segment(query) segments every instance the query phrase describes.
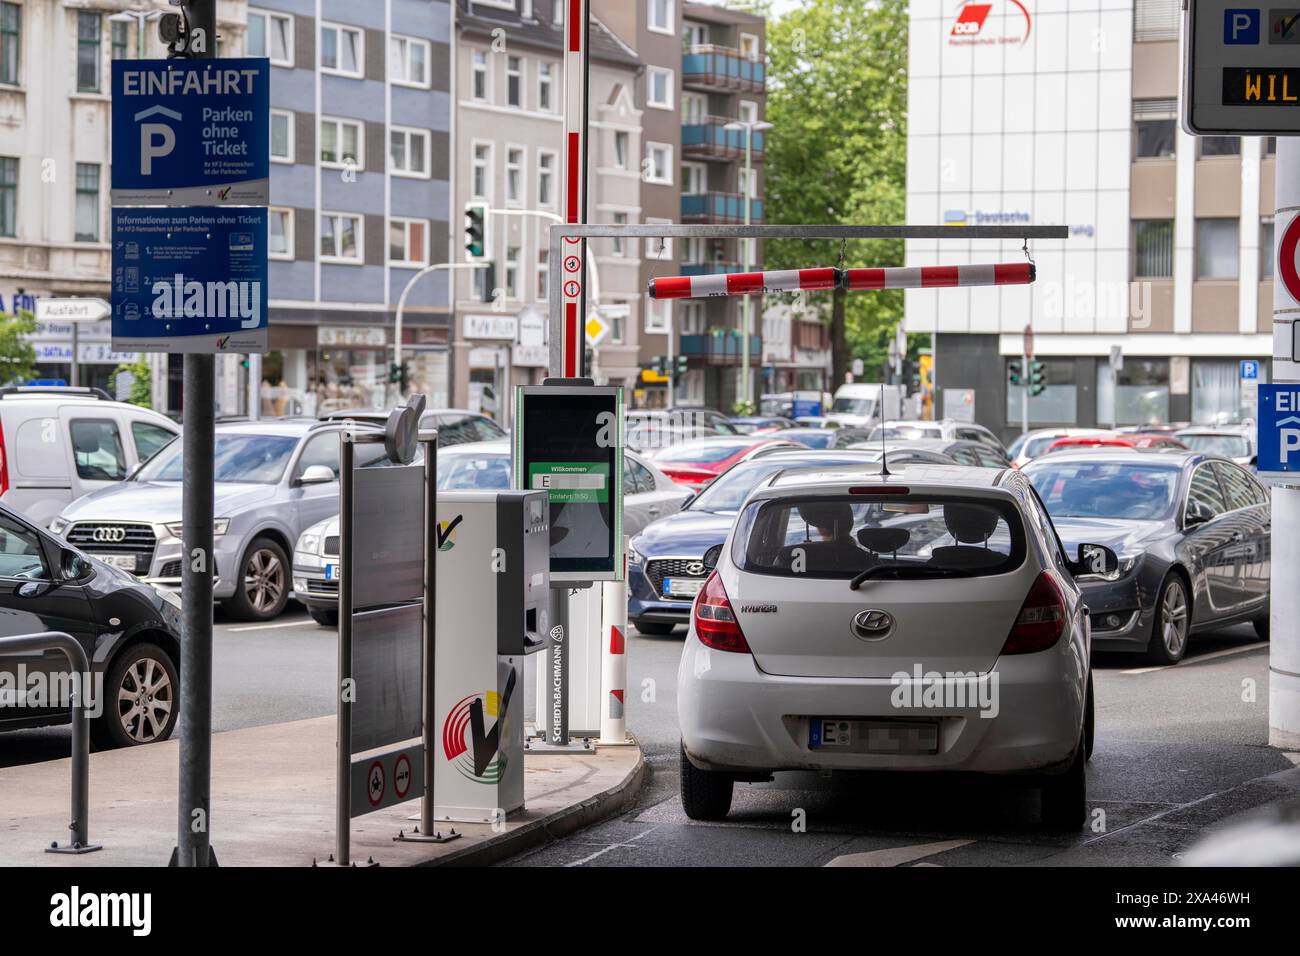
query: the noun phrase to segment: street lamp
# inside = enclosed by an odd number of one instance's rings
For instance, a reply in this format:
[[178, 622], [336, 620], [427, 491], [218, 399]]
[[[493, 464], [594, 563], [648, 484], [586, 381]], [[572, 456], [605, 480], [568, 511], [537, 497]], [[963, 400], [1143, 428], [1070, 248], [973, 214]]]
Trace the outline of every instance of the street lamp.
[[107, 19], [112, 22], [134, 22], [137, 27], [137, 59], [145, 58], [146, 43], [145, 24], [149, 21], [158, 19], [163, 15], [163, 11], [152, 9], [150, 10], [126, 10], [110, 15]]
[[[761, 132], [774, 128], [770, 122], [755, 120], [733, 120], [724, 125], [724, 131], [745, 131], [745, 191], [742, 197], [744, 205], [744, 225], [749, 226], [751, 222], [751, 204], [753, 196], [752, 137], [755, 131]], [[750, 295], [745, 295], [742, 304], [742, 369], [741, 390], [745, 403], [752, 402], [750, 379]], [[749, 272], [751, 268], [752, 239], [746, 239], [742, 241], [743, 251], [743, 272]]]

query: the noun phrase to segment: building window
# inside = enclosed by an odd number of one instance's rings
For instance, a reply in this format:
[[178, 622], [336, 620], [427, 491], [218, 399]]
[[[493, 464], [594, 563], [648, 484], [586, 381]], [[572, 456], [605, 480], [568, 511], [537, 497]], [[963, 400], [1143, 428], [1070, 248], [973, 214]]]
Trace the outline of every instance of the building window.
[[391, 262], [399, 265], [422, 266], [426, 264], [428, 259], [428, 223], [423, 220], [399, 219], [395, 218], [390, 221], [389, 256]]
[[538, 169], [537, 202], [539, 207], [550, 208], [554, 207], [554, 186], [556, 157], [556, 153], [545, 151], [538, 151], [537, 158]]
[[473, 148], [472, 171], [472, 195], [476, 198], [485, 199], [490, 197], [490, 187], [491, 146], [487, 144], [475, 144]]
[[538, 64], [538, 109], [547, 112], [553, 111], [553, 67], [551, 63], [543, 62]]
[[1149, 359], [1126, 357], [1122, 369], [1114, 372], [1108, 362], [1097, 362], [1097, 423], [1108, 425], [1142, 424], [1167, 422], [1169, 414], [1169, 393], [1170, 363], [1168, 359]]
[[486, 52], [475, 49], [472, 53], [472, 96], [474, 100], [484, 102], [489, 99], [488, 80], [488, 62]]
[[294, 159], [294, 118], [291, 112], [280, 110], [272, 110], [270, 114], [270, 159], [275, 162], [292, 163]]
[[507, 59], [506, 73], [507, 89], [507, 106], [522, 107], [522, 62], [520, 57], [510, 55]]
[[647, 21], [648, 29], [654, 32], [667, 33], [675, 33], [674, 18], [674, 8], [675, 0], [647, 0]]
[[683, 193], [693, 195], [702, 194], [708, 191], [707, 180], [707, 167], [701, 163], [683, 163], [682, 170]]
[[1133, 274], [1135, 279], [1154, 278], [1171, 278], [1173, 271], [1173, 222], [1169, 220], [1135, 220], [1133, 224], [1135, 253]]
[[706, 317], [704, 304], [700, 302], [683, 302], [682, 311], [681, 334], [686, 335], [695, 335], [704, 334], [706, 327]]
[[629, 147], [629, 134], [625, 131], [616, 131], [614, 134], [614, 147], [615, 167], [621, 169], [628, 169]]
[[647, 299], [645, 309], [645, 332], [651, 334], [662, 334], [668, 332], [670, 327], [672, 311], [672, 300]]
[[1277, 147], [1277, 136], [1264, 137], [1263, 150], [1263, 156], [1275, 156]]
[[293, 17], [289, 15], [264, 11], [257, 11], [250, 9], [248, 13], [248, 25], [246, 37], [246, 54], [251, 57], [268, 57], [274, 65], [289, 67], [294, 66], [293, 29]]
[[102, 19], [98, 12], [78, 11], [77, 16], [77, 92], [99, 92], [101, 88], [101, 53]]
[[538, 251], [538, 259], [536, 269], [536, 300], [544, 302], [549, 299], [549, 252], [546, 248]]
[[673, 148], [670, 144], [647, 143], [643, 177], [645, 182], [649, 183], [669, 185], [673, 185]]
[[509, 246], [506, 251], [504, 283], [505, 296], [509, 299], [520, 299], [519, 286], [520, 256], [520, 248], [515, 246]]
[[325, 72], [359, 78], [363, 76], [364, 37], [362, 29], [332, 24], [321, 24], [321, 43], [320, 68]]
[[273, 259], [292, 260], [294, 247], [293, 210], [288, 208], [273, 208], [269, 208], [269, 236], [268, 257]]
[[1242, 384], [1240, 378], [1240, 360], [1193, 359], [1191, 365], [1191, 421], [1197, 424], [1217, 424], [1241, 420], [1250, 414], [1242, 405]]
[[9, 237], [16, 237], [16, 211], [19, 159], [10, 157], [0, 157], [0, 236]]
[[1196, 220], [1197, 259], [1197, 279], [1236, 279], [1238, 275], [1239, 247], [1238, 236], [1238, 220], [1234, 218], [1206, 218]]
[[129, 23], [122, 21], [110, 20], [111, 59], [116, 60], [126, 59], [130, 57], [129, 48]]
[[1179, 35], [1180, 11], [1180, 0], [1136, 0], [1134, 11], [1134, 37], [1137, 42], [1150, 41], [1177, 40]]
[[393, 173], [400, 175], [427, 178], [430, 172], [429, 153], [429, 135], [427, 131], [396, 127], [390, 127], [390, 154]]
[[506, 203], [510, 205], [518, 205], [523, 203], [523, 184], [524, 149], [507, 147], [505, 169]]
[[647, 91], [646, 96], [647, 106], [663, 109], [673, 109], [673, 83], [674, 75], [672, 70], [655, 67], [648, 67], [646, 75]]
[[1260, 262], [1260, 280], [1270, 279], [1274, 278], [1274, 261], [1276, 257], [1276, 252], [1274, 246], [1274, 221], [1272, 217], [1267, 217], [1261, 220], [1260, 231], [1259, 256]]
[[18, 85], [20, 81], [21, 39], [21, 28], [22, 8], [17, 4], [8, 2], [0, 3], [0, 83], [11, 85]]
[[320, 123], [321, 137], [321, 146], [320, 157], [322, 165], [339, 168], [350, 166], [358, 169], [362, 169], [362, 124], [356, 121], [338, 119], [322, 118]]
[[1170, 99], [1134, 100], [1134, 156], [1139, 159], [1172, 159], [1175, 155], [1177, 120], [1176, 101]]
[[360, 264], [362, 260], [362, 231], [363, 225], [361, 216], [355, 214], [333, 213], [322, 213], [320, 219], [321, 228], [320, 249], [320, 260], [350, 264]]
[[79, 242], [98, 242], [100, 238], [100, 164], [77, 163], [75, 170], [75, 240]]
[[[612, 251], [612, 255], [618, 257], [622, 257], [626, 255], [625, 237], [620, 236], [616, 236], [611, 239]], [[618, 226], [627, 225], [628, 221], [628, 215], [623, 212], [614, 212], [612, 218], [612, 224]]]
[[[672, 238], [654, 237], [646, 237], [644, 247], [646, 257], [657, 262], [672, 261], [673, 257], [673, 242]], [[655, 217], [646, 217], [644, 221], [646, 225], [670, 225], [673, 220]]]
[[703, 123], [708, 115], [708, 100], [704, 94], [696, 93], [684, 93], [681, 100], [682, 121], [684, 125], [695, 125]]
[[431, 59], [431, 43], [426, 40], [403, 36], [393, 35], [390, 39], [390, 75], [393, 83], [400, 85], [426, 88], [430, 86], [429, 64]]
[[1237, 136], [1204, 136], [1198, 137], [1201, 157], [1241, 156], [1241, 138]]
[[[1073, 359], [1049, 359], [1040, 359], [1044, 364], [1045, 387], [1039, 395], [1029, 397], [1029, 421], [1033, 424], [1049, 424], [1072, 425], [1078, 422], [1077, 403], [1076, 364]], [[1027, 389], [1013, 386], [1007, 389], [1007, 422], [1021, 422], [1023, 413], [1023, 404]], [[1005, 373], [1009, 376], [1009, 363], [1016, 360], [1008, 357]]]
[[757, 61], [760, 55], [759, 51], [760, 45], [757, 35], [746, 33], [741, 33], [739, 50], [742, 56], [747, 59], [753, 61]]

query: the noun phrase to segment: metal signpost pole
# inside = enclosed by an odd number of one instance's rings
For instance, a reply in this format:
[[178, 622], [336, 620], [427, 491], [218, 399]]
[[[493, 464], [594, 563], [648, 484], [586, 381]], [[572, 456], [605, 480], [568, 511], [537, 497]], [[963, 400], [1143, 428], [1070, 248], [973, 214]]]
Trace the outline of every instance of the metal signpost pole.
[[349, 427], [340, 434], [340, 546], [339, 555], [340, 577], [338, 619], [337, 695], [336, 810], [336, 849], [334, 861], [338, 866], [348, 866], [350, 853], [351, 785], [351, 756], [352, 752], [351, 715], [353, 694], [352, 679], [353, 580], [353, 534], [355, 434]]

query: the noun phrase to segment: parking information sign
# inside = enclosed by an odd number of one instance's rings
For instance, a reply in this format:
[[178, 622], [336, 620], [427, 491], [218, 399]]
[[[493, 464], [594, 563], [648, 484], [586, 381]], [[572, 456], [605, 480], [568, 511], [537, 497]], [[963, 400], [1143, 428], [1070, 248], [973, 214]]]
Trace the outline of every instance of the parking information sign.
[[113, 205], [266, 205], [269, 201], [269, 60], [265, 58], [219, 59], [115, 60], [112, 65], [112, 175], [111, 198]]
[[1284, 476], [1293, 479], [1300, 475], [1300, 384], [1259, 384], [1258, 389], [1258, 427], [1257, 438], [1258, 458], [1257, 467], [1260, 475]]
[[112, 290], [112, 348], [119, 352], [262, 352], [267, 348], [267, 250], [268, 214], [265, 208], [222, 208], [200, 207], [180, 209], [134, 207], [113, 209]]
[[1281, 7], [1246, 5], [1239, 0], [1192, 0], [1187, 4], [1184, 76], [1184, 126], [1190, 134], [1300, 135], [1300, 3]]

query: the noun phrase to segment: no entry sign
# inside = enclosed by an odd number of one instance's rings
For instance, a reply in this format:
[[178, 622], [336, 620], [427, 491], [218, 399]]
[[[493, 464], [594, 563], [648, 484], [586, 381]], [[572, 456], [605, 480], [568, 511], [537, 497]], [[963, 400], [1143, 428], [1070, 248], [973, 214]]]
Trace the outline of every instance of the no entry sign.
[[1277, 265], [1276, 274], [1295, 305], [1300, 306], [1300, 241], [1300, 214], [1293, 213], [1289, 221], [1278, 236], [1277, 243]]

